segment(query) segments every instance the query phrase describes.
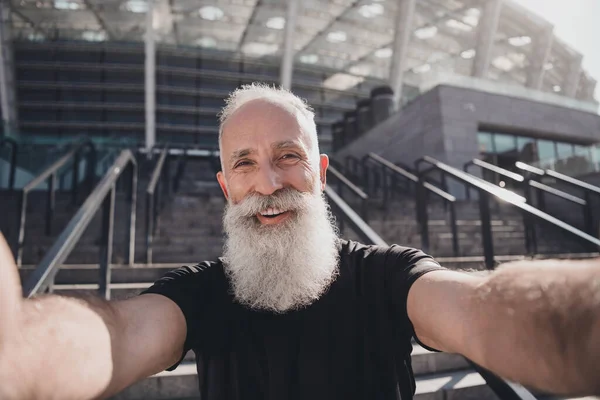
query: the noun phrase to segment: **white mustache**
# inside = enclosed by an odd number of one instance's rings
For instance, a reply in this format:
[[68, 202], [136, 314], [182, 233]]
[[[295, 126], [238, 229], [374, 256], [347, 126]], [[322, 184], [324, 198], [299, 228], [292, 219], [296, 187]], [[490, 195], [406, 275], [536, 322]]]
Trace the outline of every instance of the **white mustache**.
[[227, 207], [234, 211], [236, 216], [241, 217], [251, 217], [269, 208], [277, 209], [286, 211], [291, 210], [298, 212], [304, 211], [309, 207], [310, 193], [304, 193], [291, 188], [284, 188], [275, 192], [271, 195], [261, 195], [257, 193], [252, 193], [248, 195], [239, 203], [233, 206], [227, 205]]

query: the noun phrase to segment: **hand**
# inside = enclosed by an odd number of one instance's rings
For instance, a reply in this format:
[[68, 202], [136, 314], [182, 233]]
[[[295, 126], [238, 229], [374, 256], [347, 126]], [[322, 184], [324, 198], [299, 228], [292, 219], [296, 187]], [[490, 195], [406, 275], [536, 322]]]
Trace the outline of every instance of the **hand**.
[[4, 375], [11, 369], [11, 357], [8, 353], [9, 350], [14, 350], [20, 331], [21, 308], [23, 303], [22, 293], [18, 271], [11, 252], [2, 234], [0, 234], [0, 398], [16, 398], [4, 392], [1, 389], [10, 390], [12, 385], [7, 385], [3, 381], [8, 378]]
[[19, 276], [12, 254], [2, 234], [0, 234], [0, 353], [3, 348], [4, 343], [11, 337], [16, 335], [17, 322], [22, 301], [22, 294]]

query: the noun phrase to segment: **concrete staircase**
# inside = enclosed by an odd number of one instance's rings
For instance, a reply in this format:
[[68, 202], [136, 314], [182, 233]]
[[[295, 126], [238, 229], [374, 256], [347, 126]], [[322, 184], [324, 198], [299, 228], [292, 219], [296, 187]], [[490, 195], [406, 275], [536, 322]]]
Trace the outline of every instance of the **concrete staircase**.
[[[371, 193], [368, 210], [368, 223], [386, 242], [423, 249], [419, 226], [416, 220], [416, 206], [413, 194], [397, 189], [384, 209], [380, 193]], [[520, 212], [509, 204], [490, 201], [492, 233], [495, 254], [505, 259], [517, 259], [527, 255], [523, 217]], [[474, 200], [458, 200], [456, 204], [456, 213], [459, 248], [458, 257], [482, 258], [483, 253], [481, 226], [478, 201]], [[429, 253], [436, 258], [454, 258], [449, 211], [441, 200], [433, 198], [428, 204]], [[577, 254], [596, 253], [596, 249], [587, 248], [567, 234], [548, 224], [536, 224], [536, 234], [538, 246], [537, 256], [546, 256], [560, 254]], [[343, 197], [355, 210], [361, 209], [358, 199], [346, 190]], [[350, 239], [358, 240], [358, 236], [345, 226], [341, 235]]]

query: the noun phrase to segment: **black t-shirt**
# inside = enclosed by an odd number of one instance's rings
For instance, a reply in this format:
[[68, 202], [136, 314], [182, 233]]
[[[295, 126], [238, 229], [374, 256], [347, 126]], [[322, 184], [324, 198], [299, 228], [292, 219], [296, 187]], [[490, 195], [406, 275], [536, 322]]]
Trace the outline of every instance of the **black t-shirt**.
[[282, 314], [252, 310], [235, 302], [221, 261], [205, 262], [193, 267], [183, 267], [168, 273], [145, 292], [164, 295], [174, 301], [182, 310], [187, 323], [187, 336], [183, 355], [191, 348], [195, 352], [202, 400], [283, 400], [287, 399], [326, 400], [378, 399], [385, 400], [413, 399], [415, 387], [410, 358], [413, 329], [407, 315], [406, 305], [409, 288], [422, 274], [442, 268], [433, 259], [419, 250], [393, 245], [389, 247], [369, 246], [350, 241], [341, 241], [339, 275], [325, 294], [314, 303], [303, 309]]

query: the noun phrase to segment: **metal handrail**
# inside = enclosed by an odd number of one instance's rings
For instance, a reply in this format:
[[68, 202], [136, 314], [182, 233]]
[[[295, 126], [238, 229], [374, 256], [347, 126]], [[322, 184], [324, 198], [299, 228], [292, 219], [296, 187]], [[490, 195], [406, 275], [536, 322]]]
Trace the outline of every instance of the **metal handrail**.
[[[542, 211], [546, 211], [546, 206], [544, 194], [547, 193], [576, 204], [582, 206], [584, 227], [586, 232], [592, 234], [594, 233], [592, 214], [592, 205], [590, 193], [600, 193], [599, 187], [597, 192], [591, 191], [584, 186], [596, 187], [589, 185], [582, 185], [576, 184], [574, 179], [561, 174], [555, 173], [547, 174], [551, 171], [546, 171], [522, 162], [516, 162], [515, 166], [520, 169], [527, 172], [531, 176], [536, 176], [539, 180], [535, 180], [529, 177], [528, 182], [530, 186], [540, 190], [537, 200], [537, 205]], [[584, 190], [584, 200], [578, 197], [540, 182], [540, 180], [546, 175], [554, 177], [554, 178]], [[563, 177], [568, 179], [563, 179]]]
[[[326, 187], [325, 192], [328, 198], [330, 205], [335, 212], [349, 224], [353, 230], [364, 243], [384, 246], [388, 245], [378, 234], [374, 232], [366, 222], [346, 203], [342, 199], [331, 187]], [[526, 389], [520, 385], [506, 381], [484, 368], [468, 360], [467, 360], [478, 373], [483, 377], [486, 382], [499, 397], [504, 400], [535, 400], [536, 398]]]
[[600, 187], [592, 185], [588, 183], [555, 171], [547, 169], [545, 172], [546, 175], [562, 182], [566, 183], [583, 190], [587, 193], [595, 194], [600, 196]]
[[[586, 206], [587, 202], [581, 198], [551, 187], [535, 180], [526, 179], [521, 175], [497, 166], [478, 159], [474, 159], [463, 166], [463, 170], [468, 173], [468, 167], [473, 165], [478, 166], [482, 169], [487, 170], [511, 179], [520, 183], [526, 182], [531, 186], [541, 191], [555, 196], [582, 206]], [[544, 176], [544, 171], [535, 167], [530, 166], [519, 161], [517, 167], [535, 175]], [[467, 198], [470, 198], [468, 186], [466, 192]]]
[[8, 189], [13, 191], [14, 187], [16, 174], [17, 161], [18, 147], [17, 141], [11, 138], [5, 137], [0, 139], [0, 149], [3, 147], [10, 147], [11, 151], [10, 162], [9, 178]]
[[116, 191], [116, 183], [127, 170], [131, 181], [128, 192], [128, 199], [130, 203], [128, 233], [129, 244], [127, 250], [127, 258], [129, 265], [133, 264], [135, 249], [135, 223], [137, 179], [137, 165], [134, 155], [128, 150], [123, 150], [93, 191], [87, 198], [39, 264], [24, 282], [23, 289], [24, 296], [30, 298], [47, 290], [52, 290], [54, 279], [60, 267], [68, 257], [88, 227], [98, 210], [102, 207], [102, 233], [99, 269], [100, 275], [99, 290], [101, 295], [107, 299], [110, 299], [110, 279], [114, 229], [114, 215]]
[[368, 204], [369, 196], [361, 189], [353, 183], [334, 167], [331, 164], [326, 171], [331, 174], [337, 181], [337, 189], [339, 196], [343, 196], [344, 188], [347, 188], [352, 193], [360, 199], [361, 203], [360, 214], [363, 220], [368, 221]]
[[[482, 229], [482, 239], [483, 243], [485, 264], [488, 269], [493, 269], [495, 264], [491, 228], [491, 218], [489, 206], [489, 198], [491, 197], [497, 200], [501, 200], [519, 209], [528, 217], [524, 220], [528, 221], [532, 218], [548, 223], [568, 233], [576, 238], [587, 246], [593, 246], [600, 249], [600, 240], [544, 212], [521, 200], [521, 197], [510, 191], [482, 181], [480, 179], [458, 169], [445, 164], [429, 156], [426, 156], [416, 161], [416, 167], [419, 171], [419, 166], [424, 163], [430, 164], [437, 170], [460, 182], [465, 185], [468, 185], [478, 190], [479, 196], [480, 217]], [[535, 247], [535, 237], [531, 236], [534, 231], [531, 226], [526, 225], [526, 245], [529, 250], [532, 245]]]
[[93, 185], [95, 179], [96, 159], [96, 152], [94, 144], [91, 140], [77, 140], [72, 146], [71, 150], [56, 161], [25, 185], [21, 191], [18, 208], [19, 212], [17, 221], [18, 231], [14, 242], [13, 249], [17, 265], [20, 266], [22, 262], [25, 234], [28, 198], [29, 192], [34, 189], [47, 180], [48, 182], [46, 209], [46, 220], [45, 233], [49, 236], [52, 232], [52, 227], [55, 205], [55, 192], [57, 184], [57, 176], [62, 168], [72, 161], [72, 178], [71, 197], [73, 205], [77, 204], [79, 184], [79, 166], [82, 152], [88, 149], [88, 157], [86, 168], [86, 179], [90, 187]]
[[[490, 163], [477, 159], [473, 159], [463, 165], [463, 170], [467, 173], [469, 173], [469, 167], [473, 166], [477, 166], [484, 170], [492, 172], [496, 174], [512, 180], [518, 183], [522, 183], [526, 180], [523, 176]], [[466, 199], [470, 200], [470, 191], [469, 187], [465, 187], [465, 191]]]
[[168, 198], [171, 192], [170, 175], [170, 168], [168, 158], [169, 150], [166, 145], [162, 150], [154, 169], [148, 186], [146, 190], [146, 262], [152, 265], [152, 249], [158, 215], [164, 204], [165, 197]]
[[386, 242], [351, 208], [331, 187], [326, 186], [324, 191], [328, 198], [331, 208], [341, 216], [350, 226], [353, 231], [357, 234], [360, 239], [366, 243], [381, 245], [386, 245]]
[[[370, 160], [377, 163], [393, 173], [404, 178], [416, 186], [415, 194], [417, 211], [416, 216], [416, 222], [420, 225], [421, 245], [425, 251], [429, 251], [430, 244], [429, 235], [427, 202], [426, 199], [427, 193], [431, 193], [437, 196], [443, 200], [449, 209], [452, 238], [453, 252], [456, 257], [460, 254], [456, 213], [456, 197], [440, 189], [428, 182], [423, 178], [407, 171], [378, 155], [370, 152], [363, 160], [365, 161]], [[387, 187], [384, 183], [384, 203], [387, 202], [388, 192]]]

